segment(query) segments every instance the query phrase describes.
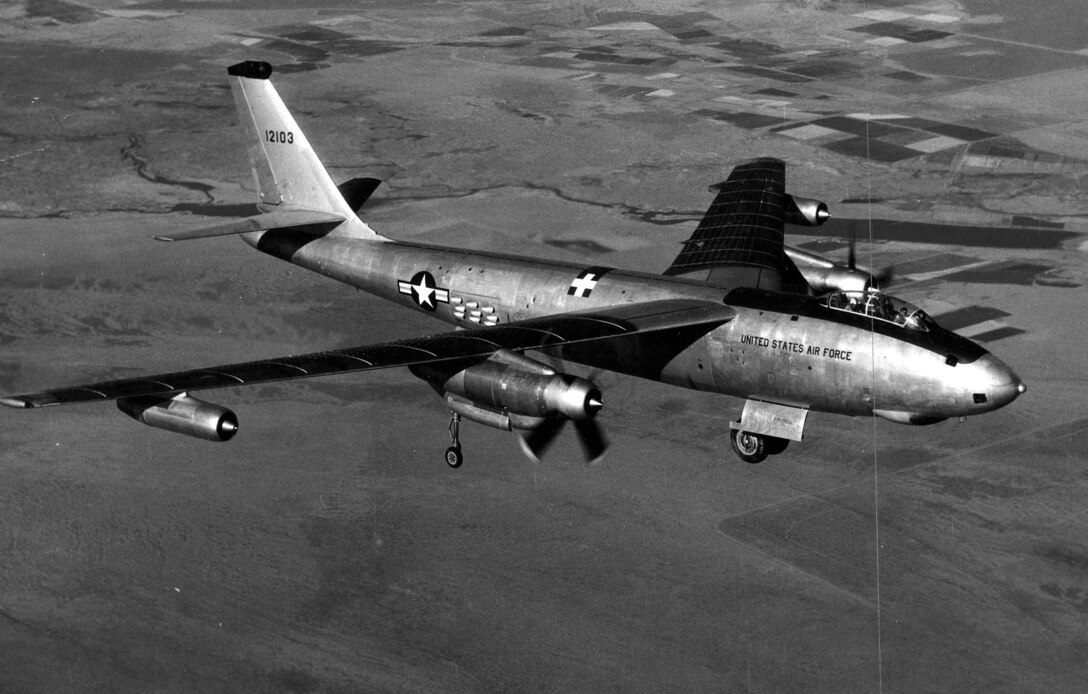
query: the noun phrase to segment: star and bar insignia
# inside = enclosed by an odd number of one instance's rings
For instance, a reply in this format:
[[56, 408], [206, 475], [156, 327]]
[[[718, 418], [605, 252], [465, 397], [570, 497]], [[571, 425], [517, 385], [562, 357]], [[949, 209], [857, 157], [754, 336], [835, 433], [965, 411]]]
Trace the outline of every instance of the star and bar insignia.
[[567, 292], [568, 296], [574, 296], [583, 298], [587, 298], [595, 287], [598, 281], [608, 272], [613, 268], [603, 267], [591, 267], [579, 273], [577, 277], [571, 282]]
[[410, 295], [419, 307], [431, 312], [435, 312], [438, 303], [449, 303], [449, 289], [438, 287], [434, 276], [426, 271], [421, 271], [414, 274], [410, 280], [398, 280], [398, 290], [400, 294]]

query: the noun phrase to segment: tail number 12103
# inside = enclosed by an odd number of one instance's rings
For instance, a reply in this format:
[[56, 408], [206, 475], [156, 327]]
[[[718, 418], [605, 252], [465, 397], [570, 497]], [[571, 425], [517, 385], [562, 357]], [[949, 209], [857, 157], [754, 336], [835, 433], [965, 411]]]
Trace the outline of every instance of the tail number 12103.
[[294, 140], [294, 134], [290, 131], [267, 130], [265, 133], [265, 137], [268, 142], [279, 143], [293, 144]]

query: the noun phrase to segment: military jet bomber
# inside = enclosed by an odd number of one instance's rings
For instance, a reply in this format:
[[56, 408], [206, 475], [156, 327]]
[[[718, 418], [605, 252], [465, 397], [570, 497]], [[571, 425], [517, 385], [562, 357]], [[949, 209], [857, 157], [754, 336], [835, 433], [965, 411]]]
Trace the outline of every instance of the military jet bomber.
[[712, 186], [714, 201], [671, 265], [660, 275], [391, 240], [373, 230], [356, 214], [380, 182], [362, 177], [336, 186], [273, 86], [269, 63], [248, 61], [229, 67], [233, 96], [249, 141], [260, 214], [208, 228], [159, 237], [170, 242], [237, 234], [255, 249], [457, 326], [454, 331], [400, 341], [61, 388], [0, 398], [5, 406], [31, 408], [114, 399], [122, 412], [152, 427], [215, 441], [228, 441], [238, 432], [238, 418], [230, 409], [194, 398], [191, 392], [402, 366], [434, 387], [450, 409], [448, 465], [459, 468], [463, 460], [459, 432], [462, 419], [509, 431], [519, 429], [525, 453], [538, 460], [566, 423], [572, 421], [588, 459], [598, 459], [609, 445], [595, 418], [604, 406], [601, 389], [590, 380], [559, 370], [577, 364], [744, 399], [741, 417], [729, 427], [732, 447], [741, 460], [754, 464], [802, 439], [809, 411], [881, 418], [916, 426], [995, 410], [1010, 403], [1026, 390], [1016, 373], [980, 345], [941, 327], [921, 309], [880, 291], [881, 277], [857, 268], [852, 258], [846, 267], [784, 245], [784, 224], [820, 225], [829, 217], [826, 204], [786, 193], [784, 161], [763, 157], [735, 167], [725, 182]]

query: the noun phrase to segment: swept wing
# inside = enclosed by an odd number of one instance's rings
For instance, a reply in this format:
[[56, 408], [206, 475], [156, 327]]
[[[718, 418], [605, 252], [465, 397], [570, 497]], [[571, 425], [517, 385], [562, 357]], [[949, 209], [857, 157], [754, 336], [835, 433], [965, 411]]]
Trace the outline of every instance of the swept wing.
[[594, 362], [591, 352], [600, 347], [602, 365], [629, 373], [640, 373], [649, 365], [683, 352], [693, 340], [735, 317], [734, 310], [721, 304], [695, 300], [661, 300], [577, 313], [560, 314], [490, 327], [451, 332], [413, 339], [128, 379], [114, 380], [0, 398], [0, 403], [11, 407], [31, 408], [123, 398], [164, 397], [190, 391], [239, 386], [401, 366], [412, 366], [445, 362], [471, 364], [486, 359], [498, 351], [548, 350], [552, 351], [577, 350], [579, 360]]
[[783, 272], [784, 246], [784, 223], [786, 204], [784, 161], [771, 158], [761, 158], [735, 167], [727, 180], [712, 187], [718, 194], [690, 238], [683, 242], [682, 250], [664, 274], [669, 275], [701, 276], [716, 284], [759, 286], [777, 288]]
[[809, 292], [807, 278], [795, 265], [792, 255], [803, 253], [784, 246], [784, 223], [818, 227], [830, 217], [826, 204], [816, 200], [792, 196], [785, 189], [785, 163], [779, 159], [764, 157], [736, 166], [726, 181], [709, 187], [717, 195], [690, 238], [684, 241], [682, 249], [664, 275], [695, 277], [717, 286], [750, 286], [782, 291]]

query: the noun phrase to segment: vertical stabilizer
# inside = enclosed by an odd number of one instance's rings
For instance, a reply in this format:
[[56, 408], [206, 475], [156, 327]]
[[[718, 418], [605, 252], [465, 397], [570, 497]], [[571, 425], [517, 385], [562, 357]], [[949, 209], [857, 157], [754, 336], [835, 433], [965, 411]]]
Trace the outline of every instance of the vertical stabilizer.
[[372, 230], [360, 221], [331, 178], [269, 79], [273, 68], [266, 62], [247, 61], [229, 67], [228, 72], [233, 78], [231, 85], [240, 121], [249, 139], [249, 155], [259, 198], [258, 205], [263, 213], [288, 208], [300, 208], [339, 215], [348, 220], [341, 233], [364, 236], [376, 236]]

